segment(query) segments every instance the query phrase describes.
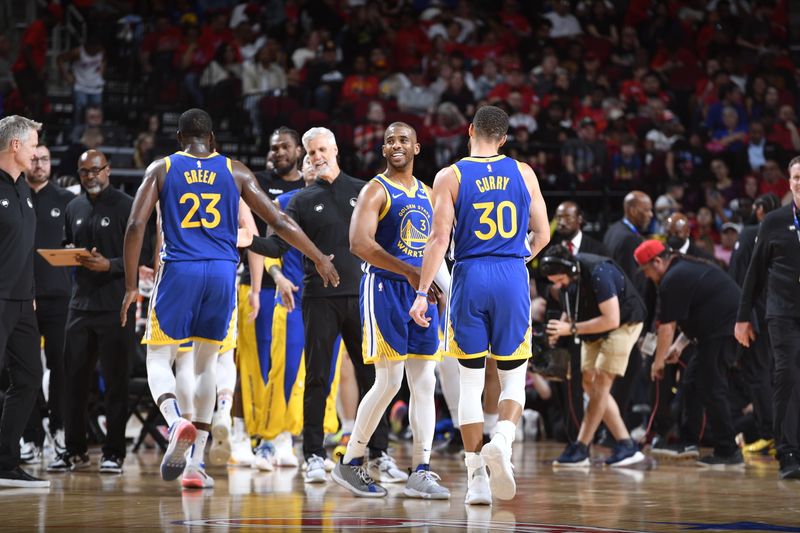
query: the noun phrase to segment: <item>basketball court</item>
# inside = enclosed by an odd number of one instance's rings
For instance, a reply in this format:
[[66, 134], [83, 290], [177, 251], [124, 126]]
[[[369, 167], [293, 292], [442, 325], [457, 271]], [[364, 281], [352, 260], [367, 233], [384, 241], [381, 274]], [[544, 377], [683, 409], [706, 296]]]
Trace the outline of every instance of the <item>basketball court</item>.
[[[315, 485], [305, 484], [297, 468], [282, 468], [270, 473], [240, 468], [209, 468], [217, 484], [211, 491], [182, 491], [179, 482], [162, 482], [158, 473], [160, 453], [151, 449], [127, 456], [123, 475], [101, 475], [96, 472], [99, 450], [92, 450], [93, 470], [67, 474], [46, 474], [41, 466], [29, 470], [53, 481], [50, 489], [3, 489], [0, 493], [3, 515], [0, 530], [20, 532], [53, 529], [65, 531], [102, 531], [120, 529], [211, 532], [248, 530], [303, 531], [403, 531], [426, 532], [444, 531], [595, 532], [767, 531], [800, 532], [800, 482], [777, 480], [777, 462], [769, 458], [748, 459], [746, 470], [733, 472], [701, 470], [689, 462], [648, 462], [635, 469], [611, 469], [596, 465], [584, 470], [554, 470], [549, 462], [563, 450], [561, 444], [525, 442], [513, 445], [518, 490], [515, 500], [495, 503], [492, 507], [463, 505], [466, 484], [463, 461], [434, 455], [432, 465], [452, 494], [450, 501], [427, 501], [404, 498], [401, 485], [388, 485], [389, 495], [386, 499], [355, 498], [332, 481]], [[407, 465], [411, 446], [403, 444], [392, 448], [399, 465]], [[594, 454], [609, 451], [596, 447]]]

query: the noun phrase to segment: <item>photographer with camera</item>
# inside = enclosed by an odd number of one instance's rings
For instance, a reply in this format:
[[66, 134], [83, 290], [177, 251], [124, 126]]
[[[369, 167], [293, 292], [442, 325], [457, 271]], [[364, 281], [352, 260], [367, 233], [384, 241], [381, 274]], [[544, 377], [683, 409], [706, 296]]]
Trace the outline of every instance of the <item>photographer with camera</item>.
[[[665, 363], [676, 363], [682, 351], [693, 341], [697, 343], [697, 352], [688, 365], [684, 378], [693, 380], [699, 384], [700, 396], [708, 418], [709, 426], [713, 431], [714, 453], [697, 461], [699, 466], [719, 469], [729, 467], [740, 468], [744, 466], [742, 455], [734, 439], [735, 434], [728, 397], [728, 370], [736, 358], [736, 343], [733, 332], [741, 292], [733, 279], [713, 263], [671, 252], [658, 240], [646, 240], [635, 249], [634, 256], [644, 274], [658, 286], [657, 319], [659, 323], [655, 356], [651, 369], [651, 377], [654, 381], [663, 378]], [[676, 326], [680, 327], [681, 333], [675, 340]]]
[[624, 375], [631, 352], [641, 332], [646, 313], [644, 304], [632, 282], [612, 259], [603, 256], [579, 253], [573, 256], [566, 246], [556, 245], [546, 251], [540, 261], [540, 271], [561, 291], [562, 319], [548, 321], [547, 330], [551, 345], [561, 337], [572, 336], [576, 344], [581, 342], [581, 366], [583, 387], [589, 396], [589, 401], [576, 442], [568, 445], [559, 458], [554, 461], [555, 466], [579, 467], [589, 465], [589, 446], [602, 420], [617, 441], [612, 453], [605, 461], [608, 466], [625, 466], [644, 461], [644, 456], [631, 438], [610, 391], [616, 377]]

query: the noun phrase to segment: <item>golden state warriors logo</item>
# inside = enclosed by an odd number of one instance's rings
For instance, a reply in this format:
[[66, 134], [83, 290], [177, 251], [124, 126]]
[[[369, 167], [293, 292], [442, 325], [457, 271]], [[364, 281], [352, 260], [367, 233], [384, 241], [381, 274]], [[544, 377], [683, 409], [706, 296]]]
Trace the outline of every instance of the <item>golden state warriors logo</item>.
[[418, 205], [407, 205], [400, 210], [399, 215], [401, 219], [400, 228], [400, 239], [397, 246], [401, 252], [411, 257], [422, 257], [424, 248], [430, 233], [430, 224], [431, 216], [427, 209]]

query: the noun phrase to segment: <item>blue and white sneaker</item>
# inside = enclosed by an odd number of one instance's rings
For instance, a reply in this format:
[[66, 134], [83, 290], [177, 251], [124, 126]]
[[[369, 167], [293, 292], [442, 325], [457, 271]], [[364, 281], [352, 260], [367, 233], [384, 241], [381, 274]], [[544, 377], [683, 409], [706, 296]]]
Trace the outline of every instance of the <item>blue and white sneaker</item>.
[[261, 471], [268, 471], [270, 472], [274, 470], [275, 454], [275, 449], [272, 443], [269, 441], [263, 440], [258, 446], [255, 451], [255, 457], [254, 466]]
[[554, 466], [565, 467], [586, 467], [590, 466], [590, 461], [589, 450], [587, 446], [579, 442], [568, 444], [565, 450], [553, 463]]
[[605, 460], [605, 464], [611, 467], [621, 467], [633, 465], [644, 461], [645, 457], [636, 444], [632, 440], [628, 439], [629, 440], [617, 442], [612, 451], [612, 455]]

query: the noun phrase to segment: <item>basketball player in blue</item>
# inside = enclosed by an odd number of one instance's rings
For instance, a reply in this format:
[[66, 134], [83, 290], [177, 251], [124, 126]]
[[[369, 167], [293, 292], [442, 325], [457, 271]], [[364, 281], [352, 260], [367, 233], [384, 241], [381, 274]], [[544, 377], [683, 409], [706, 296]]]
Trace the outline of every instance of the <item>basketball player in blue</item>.
[[[212, 418], [216, 391], [215, 371], [219, 349], [234, 318], [236, 298], [237, 236], [240, 197], [279, 234], [311, 258], [325, 283], [338, 284], [338, 275], [329, 257], [320, 252], [294, 222], [270, 202], [247, 167], [216, 152], [211, 117], [201, 109], [190, 109], [181, 115], [176, 139], [183, 150], [153, 163], [148, 168], [135, 198], [126, 233], [124, 247], [126, 290], [120, 317], [124, 326], [127, 310], [137, 297], [137, 265], [146, 224], [157, 201], [160, 206], [163, 236], [162, 261], [153, 293], [144, 342], [148, 344], [147, 369], [151, 393], [170, 427], [169, 445], [160, 465], [163, 480], [173, 480], [183, 473], [184, 479], [198, 477], [194, 486], [213, 486], [213, 481], [205, 473], [202, 460]], [[180, 344], [190, 340], [194, 343], [195, 388], [193, 422], [181, 418], [175, 394], [175, 378], [171, 366]], [[191, 448], [187, 473], [185, 453]]]
[[[418, 325], [427, 327], [433, 323], [427, 303], [427, 294], [452, 237], [454, 264], [449, 305], [449, 327], [445, 353], [460, 359], [459, 421], [464, 444], [468, 477], [466, 504], [491, 504], [493, 495], [500, 499], [511, 499], [517, 493], [511, 463], [511, 446], [525, 400], [526, 361], [531, 355], [529, 278], [524, 261], [534, 256], [549, 242], [550, 231], [546, 209], [535, 174], [528, 165], [498, 154], [506, 139], [508, 115], [495, 106], [484, 106], [477, 111], [469, 128], [470, 156], [438, 172], [433, 185], [433, 228], [425, 249], [417, 295], [409, 314]], [[481, 400], [486, 356], [496, 360], [501, 387], [499, 415], [495, 436], [482, 449], [483, 415]], [[529, 239], [527, 229], [533, 230]]]
[[431, 229], [432, 208], [428, 188], [413, 176], [413, 162], [420, 149], [414, 129], [405, 123], [395, 122], [384, 133], [383, 155], [387, 162], [387, 170], [374, 178], [360, 192], [349, 230], [351, 252], [363, 260], [360, 292], [364, 363], [375, 364], [375, 382], [359, 404], [354, 428], [344, 456], [332, 471], [332, 479], [355, 495], [365, 497], [383, 497], [388, 492], [373, 480], [365, 468], [364, 459], [368, 442], [390, 403], [401, 387], [404, 370], [408, 378], [410, 393], [409, 419], [413, 435], [413, 471], [408, 478], [404, 492], [407, 497], [430, 499], [448, 499], [450, 491], [438, 484], [439, 477], [430, 470], [430, 455], [435, 426], [434, 391], [436, 362], [439, 358], [436, 304], [426, 302], [425, 312], [432, 316], [433, 328], [420, 327], [408, 318], [406, 311], [413, 302], [424, 247]]

